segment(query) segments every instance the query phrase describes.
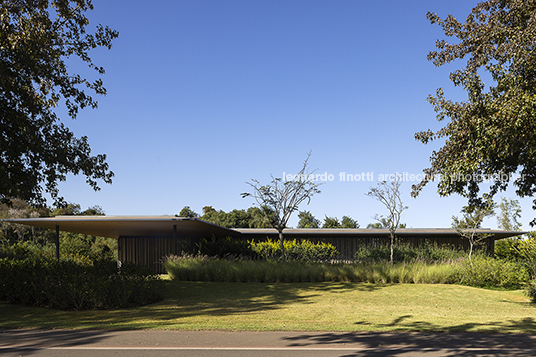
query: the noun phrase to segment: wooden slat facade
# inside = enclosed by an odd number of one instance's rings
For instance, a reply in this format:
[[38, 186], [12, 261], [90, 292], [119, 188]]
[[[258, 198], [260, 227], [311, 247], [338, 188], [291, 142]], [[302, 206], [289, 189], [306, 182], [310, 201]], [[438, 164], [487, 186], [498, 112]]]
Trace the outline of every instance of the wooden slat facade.
[[[119, 237], [118, 245], [119, 249], [118, 254], [119, 260], [139, 263], [148, 266], [157, 273], [165, 273], [162, 264], [166, 256], [179, 254], [185, 247], [194, 247], [199, 238], [178, 235], [175, 239], [171, 237]], [[315, 243], [322, 242], [333, 244], [340, 253], [337, 259], [353, 259], [356, 251], [363, 246], [376, 246], [389, 243], [389, 237], [385, 235], [351, 236], [332, 235], [312, 236], [304, 236], [300, 234], [285, 234], [285, 239], [290, 240], [296, 239], [301, 240], [306, 239]], [[407, 242], [415, 246], [423, 244], [427, 241], [441, 245], [449, 245], [469, 251], [469, 240], [461, 238], [457, 235], [441, 236], [420, 236], [406, 236], [397, 238], [401, 242]], [[258, 241], [267, 239], [278, 240], [277, 234], [257, 235], [243, 234], [234, 238], [248, 240], [254, 239]], [[475, 248], [478, 249], [485, 248], [487, 253], [492, 255], [494, 250], [494, 242], [492, 238], [485, 240], [484, 244]]]
[[199, 238], [183, 236], [178, 236], [174, 239], [173, 237], [118, 237], [118, 260], [132, 262], [148, 266], [155, 272], [160, 274], [165, 273], [162, 263], [167, 256], [180, 254], [184, 247], [189, 246], [194, 246]]

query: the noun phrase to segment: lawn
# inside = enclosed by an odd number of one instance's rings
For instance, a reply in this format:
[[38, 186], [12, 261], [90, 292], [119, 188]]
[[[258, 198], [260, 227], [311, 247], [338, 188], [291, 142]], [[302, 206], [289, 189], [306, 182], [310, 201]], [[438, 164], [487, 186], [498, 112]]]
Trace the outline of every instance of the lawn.
[[65, 328], [98, 329], [165, 329], [188, 330], [251, 330], [350, 331], [458, 331], [517, 332], [536, 333], [536, 305], [530, 303], [521, 291], [498, 291], [455, 285], [427, 284], [309, 283], [278, 283], [274, 284], [246, 283], [184, 282], [166, 280], [166, 298], [160, 303], [137, 308], [108, 311], [65, 311], [0, 304], [0, 328]]

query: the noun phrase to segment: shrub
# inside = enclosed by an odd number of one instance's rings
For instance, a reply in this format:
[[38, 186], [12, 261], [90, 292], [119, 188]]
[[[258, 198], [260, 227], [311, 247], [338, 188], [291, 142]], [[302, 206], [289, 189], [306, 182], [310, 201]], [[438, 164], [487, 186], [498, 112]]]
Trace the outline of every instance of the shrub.
[[533, 303], [536, 303], [536, 282], [535, 280], [531, 280], [527, 282], [526, 283], [524, 287], [524, 293], [530, 298]]
[[516, 238], [506, 238], [495, 241], [494, 252], [496, 258], [512, 260], [522, 260], [522, 256], [519, 250], [520, 247], [523, 243], [522, 239]]
[[20, 260], [4, 258], [0, 260], [0, 301], [35, 306], [39, 306], [67, 310], [104, 309], [142, 305], [162, 300], [162, 283], [159, 277], [150, 272], [148, 268], [130, 263], [125, 263], [119, 270], [116, 263], [102, 261], [91, 264], [82, 264], [67, 260], [31, 259]]
[[217, 257], [222, 258], [226, 256], [233, 256], [237, 257], [241, 256], [254, 258], [257, 254], [254, 250], [249, 242], [241, 240], [235, 240], [230, 237], [222, 238], [217, 238], [213, 236], [210, 240], [204, 238], [197, 244], [197, 253], [200, 255], [206, 255], [212, 257]]
[[[394, 262], [403, 262], [424, 261], [432, 263], [435, 262], [445, 262], [458, 259], [467, 256], [465, 252], [450, 245], [440, 245], [435, 242], [431, 242], [427, 240], [424, 243], [417, 246], [413, 246], [409, 243], [396, 240], [393, 249], [393, 258]], [[381, 244], [377, 246], [364, 245], [358, 248], [354, 257], [358, 262], [369, 262], [390, 261], [390, 244]]]
[[529, 275], [527, 269], [523, 264], [518, 262], [482, 256], [474, 256], [470, 262], [468, 259], [457, 265], [457, 282], [463, 285], [475, 286], [476, 287], [495, 288], [518, 289], [522, 287], [525, 282], [529, 280]]
[[[285, 256], [288, 261], [319, 262], [326, 262], [331, 260], [339, 253], [332, 244], [322, 242], [314, 243], [308, 240], [304, 240], [298, 241], [295, 239], [291, 241], [289, 240], [284, 240]], [[250, 243], [254, 251], [258, 254], [261, 259], [270, 260], [281, 260], [281, 255], [280, 242], [267, 239], [266, 241], [258, 242], [251, 241]]]
[[109, 238], [99, 237], [88, 235], [69, 232], [62, 232], [60, 236], [60, 256], [66, 258], [82, 263], [88, 263], [94, 261], [112, 261], [117, 259], [116, 253], [117, 251], [117, 240]]

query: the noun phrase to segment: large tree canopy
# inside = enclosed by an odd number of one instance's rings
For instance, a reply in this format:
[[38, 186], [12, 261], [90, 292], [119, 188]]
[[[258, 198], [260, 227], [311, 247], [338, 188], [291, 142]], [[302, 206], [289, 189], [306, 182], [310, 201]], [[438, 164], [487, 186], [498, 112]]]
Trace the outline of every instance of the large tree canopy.
[[429, 96], [428, 100], [434, 107], [439, 121], [449, 120], [439, 131], [424, 131], [416, 134], [416, 139], [424, 143], [439, 139], [445, 139], [443, 147], [431, 154], [431, 167], [424, 170], [428, 177], [412, 189], [414, 197], [432, 177], [441, 179], [438, 184], [439, 195], [460, 194], [468, 198], [470, 205], [481, 205], [498, 192], [506, 189], [509, 183], [513, 183], [519, 196], [532, 196], [536, 190], [536, 0], [489, 0], [477, 4], [463, 24], [450, 15], [443, 19], [433, 13], [426, 15], [432, 24], [440, 24], [446, 36], [455, 38], [451, 43], [441, 39], [436, 42], [437, 51], [429, 52], [428, 59], [438, 66], [466, 57], [467, 62], [464, 67], [451, 73], [450, 78], [454, 85], [463, 88], [468, 94], [467, 101], [457, 102], [446, 99], [443, 89], [438, 89], [435, 96]]
[[89, 56], [89, 50], [98, 47], [111, 48], [111, 42], [119, 33], [99, 24], [94, 33], [86, 33], [89, 22], [84, 13], [93, 8], [90, 0], [1, 0], [0, 5], [0, 202], [7, 203], [13, 198], [19, 198], [32, 203], [44, 203], [43, 191], [47, 192], [58, 202], [63, 201], [58, 195], [58, 182], [65, 180], [68, 173], [85, 175], [87, 183], [98, 191], [98, 179], [110, 184], [113, 175], [108, 166], [105, 155], [92, 156], [86, 136], [78, 138], [62, 123], [54, 110], [61, 102], [65, 103], [68, 115], [74, 119], [79, 109], [86, 107], [96, 108], [97, 102], [84, 90], [100, 94], [106, 93], [101, 79], [91, 81], [69, 72], [66, 61], [78, 58], [99, 74], [104, 74], [104, 69], [95, 65]]

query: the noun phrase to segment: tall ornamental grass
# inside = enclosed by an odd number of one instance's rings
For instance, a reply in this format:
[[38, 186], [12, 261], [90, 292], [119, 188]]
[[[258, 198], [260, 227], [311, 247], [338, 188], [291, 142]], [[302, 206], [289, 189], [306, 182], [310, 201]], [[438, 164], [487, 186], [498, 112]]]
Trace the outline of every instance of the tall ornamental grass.
[[370, 263], [325, 263], [289, 262], [215, 259], [205, 256], [170, 256], [163, 265], [173, 280], [194, 281], [237, 282], [284, 283], [301, 282], [330, 282], [405, 283], [440, 284], [460, 284], [472, 286], [491, 288], [518, 289], [528, 280], [528, 273], [522, 265], [514, 262], [495, 260], [489, 257], [474, 257], [472, 264], [465, 259], [440, 263], [431, 263], [423, 261], [406, 262], [391, 264], [386, 261]]

